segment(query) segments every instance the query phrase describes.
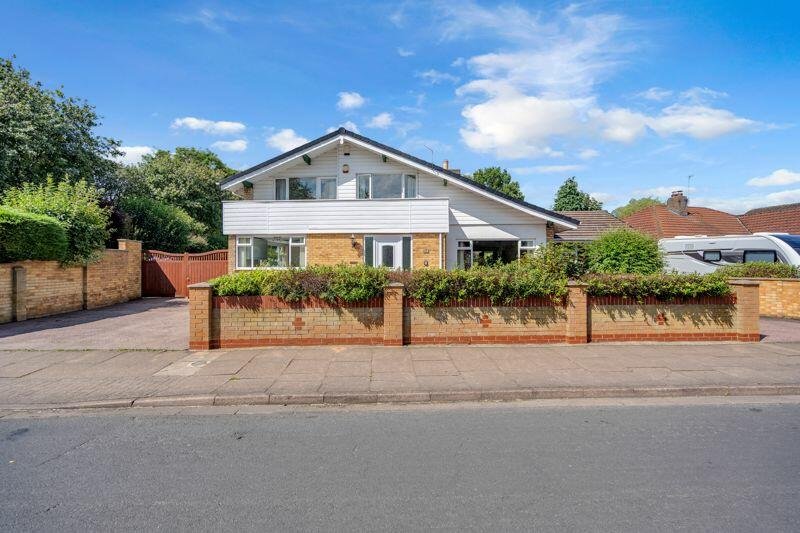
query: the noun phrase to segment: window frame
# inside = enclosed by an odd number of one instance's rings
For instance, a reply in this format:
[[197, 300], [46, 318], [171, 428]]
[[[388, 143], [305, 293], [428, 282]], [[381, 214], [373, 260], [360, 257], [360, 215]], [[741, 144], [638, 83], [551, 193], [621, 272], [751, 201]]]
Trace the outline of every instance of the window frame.
[[[330, 200], [338, 199], [338, 178], [335, 176], [318, 176], [314, 177], [306, 176], [290, 176], [286, 177], [278, 177], [274, 178], [273, 193], [275, 201], [307, 201]], [[315, 179], [315, 198], [311, 199], [293, 199], [289, 198], [290, 193], [289, 180], [292, 179]], [[334, 194], [334, 198], [321, 198], [322, 184], [322, 180], [331, 180], [335, 181]], [[280, 181], [284, 182], [284, 189], [286, 193], [286, 198], [278, 198], [278, 182]]]
[[[534, 238], [529, 238], [527, 239], [522, 239], [518, 240], [518, 260], [523, 257], [523, 251], [530, 252], [534, 251], [539, 248], [538, 239]], [[524, 245], [522, 244], [528, 242], [533, 244]]]
[[[356, 173], [356, 198], [360, 200], [373, 200], [373, 176], [376, 175], [382, 176], [399, 175], [401, 176], [401, 198], [378, 198], [378, 200], [409, 199], [419, 198], [419, 173], [404, 172], [396, 173], [372, 172]], [[368, 177], [368, 196], [364, 198], [359, 196], [359, 180], [364, 177]], [[407, 196], [407, 177], [413, 177], [415, 185], [415, 192], [414, 196]]]
[[[305, 235], [237, 235], [235, 249], [235, 270], [280, 270], [292, 268], [305, 268], [307, 265], [307, 240]], [[254, 266], [254, 256], [253, 245], [256, 238], [264, 240], [283, 238], [289, 239], [288, 245], [287, 266]], [[303, 264], [297, 267], [292, 267], [293, 248], [302, 247], [306, 248], [303, 259]], [[252, 266], [241, 266], [239, 263], [239, 247], [248, 247], [250, 250], [250, 262]], [[246, 244], [240, 243], [240, 239], [247, 239], [250, 241]]]

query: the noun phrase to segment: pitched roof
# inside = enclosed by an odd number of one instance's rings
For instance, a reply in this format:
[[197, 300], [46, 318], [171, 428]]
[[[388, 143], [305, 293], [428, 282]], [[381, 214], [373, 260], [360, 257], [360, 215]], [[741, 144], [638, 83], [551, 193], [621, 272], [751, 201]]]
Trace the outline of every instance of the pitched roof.
[[754, 209], [749, 211], [737, 218], [752, 232], [783, 232], [793, 234], [800, 234], [800, 203], [794, 203]]
[[261, 169], [278, 163], [283, 160], [310, 150], [320, 144], [342, 135], [352, 138], [375, 148], [409, 161], [446, 177], [446, 179], [461, 183], [481, 190], [489, 195], [561, 222], [568, 226], [580, 224], [578, 220], [515, 198], [507, 195], [454, 172], [363, 136], [343, 128], [336, 130], [261, 163], [225, 178], [220, 183], [221, 187], [251, 174]]
[[604, 210], [595, 210], [593, 211], [557, 211], [557, 213], [579, 220], [580, 223], [577, 229], [566, 230], [555, 233], [555, 240], [562, 241], [588, 241], [597, 239], [604, 232], [616, 228], [627, 227], [626, 223]]
[[637, 230], [650, 234], [659, 239], [674, 237], [680, 235], [702, 235], [715, 236], [731, 234], [747, 234], [751, 233], [735, 215], [709, 208], [701, 207], [689, 207], [687, 216], [678, 215], [663, 205], [653, 205], [636, 212], [623, 219], [628, 225]]

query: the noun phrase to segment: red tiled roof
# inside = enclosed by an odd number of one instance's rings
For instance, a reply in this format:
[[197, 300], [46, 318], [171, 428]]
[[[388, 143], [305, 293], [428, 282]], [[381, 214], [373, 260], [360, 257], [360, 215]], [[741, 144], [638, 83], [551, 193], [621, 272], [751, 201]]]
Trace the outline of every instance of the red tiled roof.
[[608, 230], [623, 227], [628, 227], [626, 223], [604, 210], [596, 210], [592, 211], [555, 211], [558, 213], [574, 219], [577, 219], [580, 223], [577, 229], [566, 230], [555, 233], [555, 240], [562, 241], [588, 241], [597, 239], [599, 235]]
[[713, 209], [701, 207], [689, 207], [687, 216], [683, 216], [676, 214], [663, 205], [654, 205], [641, 210], [623, 219], [628, 225], [637, 230], [650, 234], [657, 238], [669, 238], [681, 235], [703, 235], [716, 236], [730, 234], [747, 234], [751, 233], [735, 215]]
[[752, 232], [784, 232], [792, 234], [800, 234], [800, 203], [794, 203], [756, 209], [751, 210], [737, 218]]

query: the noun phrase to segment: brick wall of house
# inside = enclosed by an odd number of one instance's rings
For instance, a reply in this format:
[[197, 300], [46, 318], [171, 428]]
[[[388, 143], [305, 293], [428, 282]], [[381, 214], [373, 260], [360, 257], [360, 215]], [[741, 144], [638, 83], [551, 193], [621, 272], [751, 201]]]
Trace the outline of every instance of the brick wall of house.
[[563, 305], [555, 305], [548, 299], [531, 298], [506, 306], [492, 306], [488, 299], [476, 299], [451, 306], [433, 307], [424, 307], [412, 299], [407, 299], [404, 307], [403, 336], [405, 344], [430, 344], [523, 343], [565, 342], [566, 330], [566, 314]]
[[755, 282], [733, 282], [731, 296], [665, 302], [649, 298], [641, 302], [617, 297], [588, 298], [583, 284], [571, 284], [566, 302], [553, 302], [548, 299], [531, 298], [496, 307], [486, 299], [476, 299], [452, 305], [427, 308], [412, 299], [402, 297], [402, 284], [390, 284], [383, 297], [360, 303], [337, 306], [314, 298], [298, 303], [288, 303], [274, 297], [211, 297], [209, 284], [190, 285], [190, 348], [274, 345], [399, 344], [547, 343], [560, 342], [574, 343], [612, 341], [738, 341], [755, 342], [759, 341], [758, 287]]
[[236, 271], [236, 236], [232, 235], [228, 235], [228, 273]]
[[359, 234], [354, 235], [356, 247], [351, 240], [351, 234], [307, 234], [306, 239], [307, 265], [334, 265], [342, 263], [353, 265], [363, 264], [363, 235]]
[[800, 279], [758, 279], [759, 287], [759, 297], [760, 313], [762, 316], [791, 318], [800, 319]]
[[[55, 261], [24, 261], [0, 265], [0, 323], [15, 320], [10, 304], [16, 300], [18, 309], [16, 320], [22, 320], [84, 309], [97, 308], [141, 297], [141, 242], [128, 240], [119, 243], [122, 249], [104, 251], [100, 260], [85, 267], [79, 266], [64, 267]], [[13, 281], [13, 271], [16, 266], [24, 271], [24, 283], [15, 285]]]
[[[440, 268], [440, 262], [439, 233], [421, 233], [412, 235], [412, 269], [433, 268]], [[442, 259], [441, 266], [446, 265]]]

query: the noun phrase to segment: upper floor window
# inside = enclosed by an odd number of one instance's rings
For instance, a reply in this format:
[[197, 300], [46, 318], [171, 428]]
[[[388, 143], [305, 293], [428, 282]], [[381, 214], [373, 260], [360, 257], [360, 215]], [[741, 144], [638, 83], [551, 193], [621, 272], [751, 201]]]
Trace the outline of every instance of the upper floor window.
[[336, 199], [337, 179], [334, 177], [312, 177], [308, 178], [275, 178], [275, 200], [298, 200], [321, 199]]
[[357, 177], [357, 195], [359, 199], [404, 198], [415, 198], [417, 195], [417, 179], [416, 175], [410, 174], [359, 174]]

